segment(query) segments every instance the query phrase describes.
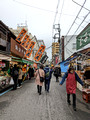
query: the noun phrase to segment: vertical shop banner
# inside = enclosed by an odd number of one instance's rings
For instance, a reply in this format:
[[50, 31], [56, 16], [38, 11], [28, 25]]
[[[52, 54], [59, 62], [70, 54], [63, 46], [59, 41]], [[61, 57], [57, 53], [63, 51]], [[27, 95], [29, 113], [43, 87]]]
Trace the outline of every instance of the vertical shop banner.
[[23, 28], [16, 39], [17, 42], [18, 40], [19, 44], [26, 33], [27, 31]]
[[43, 65], [45, 63], [48, 58], [47, 54], [46, 56], [45, 54], [41, 59], [40, 61]]
[[29, 35], [25, 35], [25, 36], [22, 42], [21, 41], [21, 46], [24, 47], [25, 47], [25, 45], [29, 38]]
[[41, 45], [34, 58], [35, 61], [40, 61], [40, 57], [41, 58], [43, 53], [45, 49], [45, 46], [43, 45]]
[[28, 45], [28, 50], [26, 52], [25, 57], [28, 58], [30, 57], [34, 47], [36, 42], [31, 41], [29, 47]]
[[28, 48], [28, 47], [31, 41], [30, 37], [26, 42], [24, 46], [27, 50]]

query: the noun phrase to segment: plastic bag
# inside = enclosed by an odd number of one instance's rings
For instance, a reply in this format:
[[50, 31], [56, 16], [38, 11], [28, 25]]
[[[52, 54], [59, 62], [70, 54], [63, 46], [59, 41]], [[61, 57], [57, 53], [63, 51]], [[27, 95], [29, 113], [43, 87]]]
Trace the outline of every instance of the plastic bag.
[[13, 77], [12, 79], [11, 77], [10, 84], [10, 85], [14, 85]]

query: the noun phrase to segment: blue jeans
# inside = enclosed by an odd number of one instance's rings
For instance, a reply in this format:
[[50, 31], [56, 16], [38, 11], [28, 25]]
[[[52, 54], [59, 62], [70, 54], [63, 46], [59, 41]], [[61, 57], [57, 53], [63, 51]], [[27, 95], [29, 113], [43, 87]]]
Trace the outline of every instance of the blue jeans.
[[45, 80], [45, 90], [48, 91], [49, 91], [50, 87], [50, 78], [49, 80]]

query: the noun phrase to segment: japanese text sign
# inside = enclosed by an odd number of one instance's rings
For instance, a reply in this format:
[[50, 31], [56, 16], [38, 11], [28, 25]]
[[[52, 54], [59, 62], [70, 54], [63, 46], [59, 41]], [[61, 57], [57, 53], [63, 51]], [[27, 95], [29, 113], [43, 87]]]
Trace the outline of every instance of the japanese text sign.
[[34, 60], [39, 61], [42, 56], [43, 53], [45, 49], [45, 46], [43, 45], [41, 45], [34, 58]]
[[26, 52], [25, 57], [29, 58], [30, 57], [34, 47], [36, 42], [31, 41], [29, 47], [28, 45], [28, 50]]
[[27, 31], [23, 28], [16, 39], [16, 41], [18, 41], [20, 43], [23, 37], [26, 33]]
[[29, 37], [30, 36], [26, 35], [25, 36], [22, 42], [21, 41], [21, 46], [25, 47], [26, 42], [28, 41]]

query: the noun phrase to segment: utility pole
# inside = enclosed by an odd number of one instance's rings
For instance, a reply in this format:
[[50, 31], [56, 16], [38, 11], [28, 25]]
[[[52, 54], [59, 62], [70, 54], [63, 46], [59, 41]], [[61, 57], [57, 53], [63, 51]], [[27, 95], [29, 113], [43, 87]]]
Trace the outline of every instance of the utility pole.
[[61, 29], [60, 28], [60, 24], [55, 24], [54, 26], [53, 24], [53, 29], [57, 30], [57, 31], [54, 36], [53, 39], [54, 37], [54, 43], [56, 38], [57, 40], [58, 38], [59, 48], [59, 58], [61, 62], [62, 60], [62, 54], [61, 56], [62, 52], [60, 39], [60, 35]]

